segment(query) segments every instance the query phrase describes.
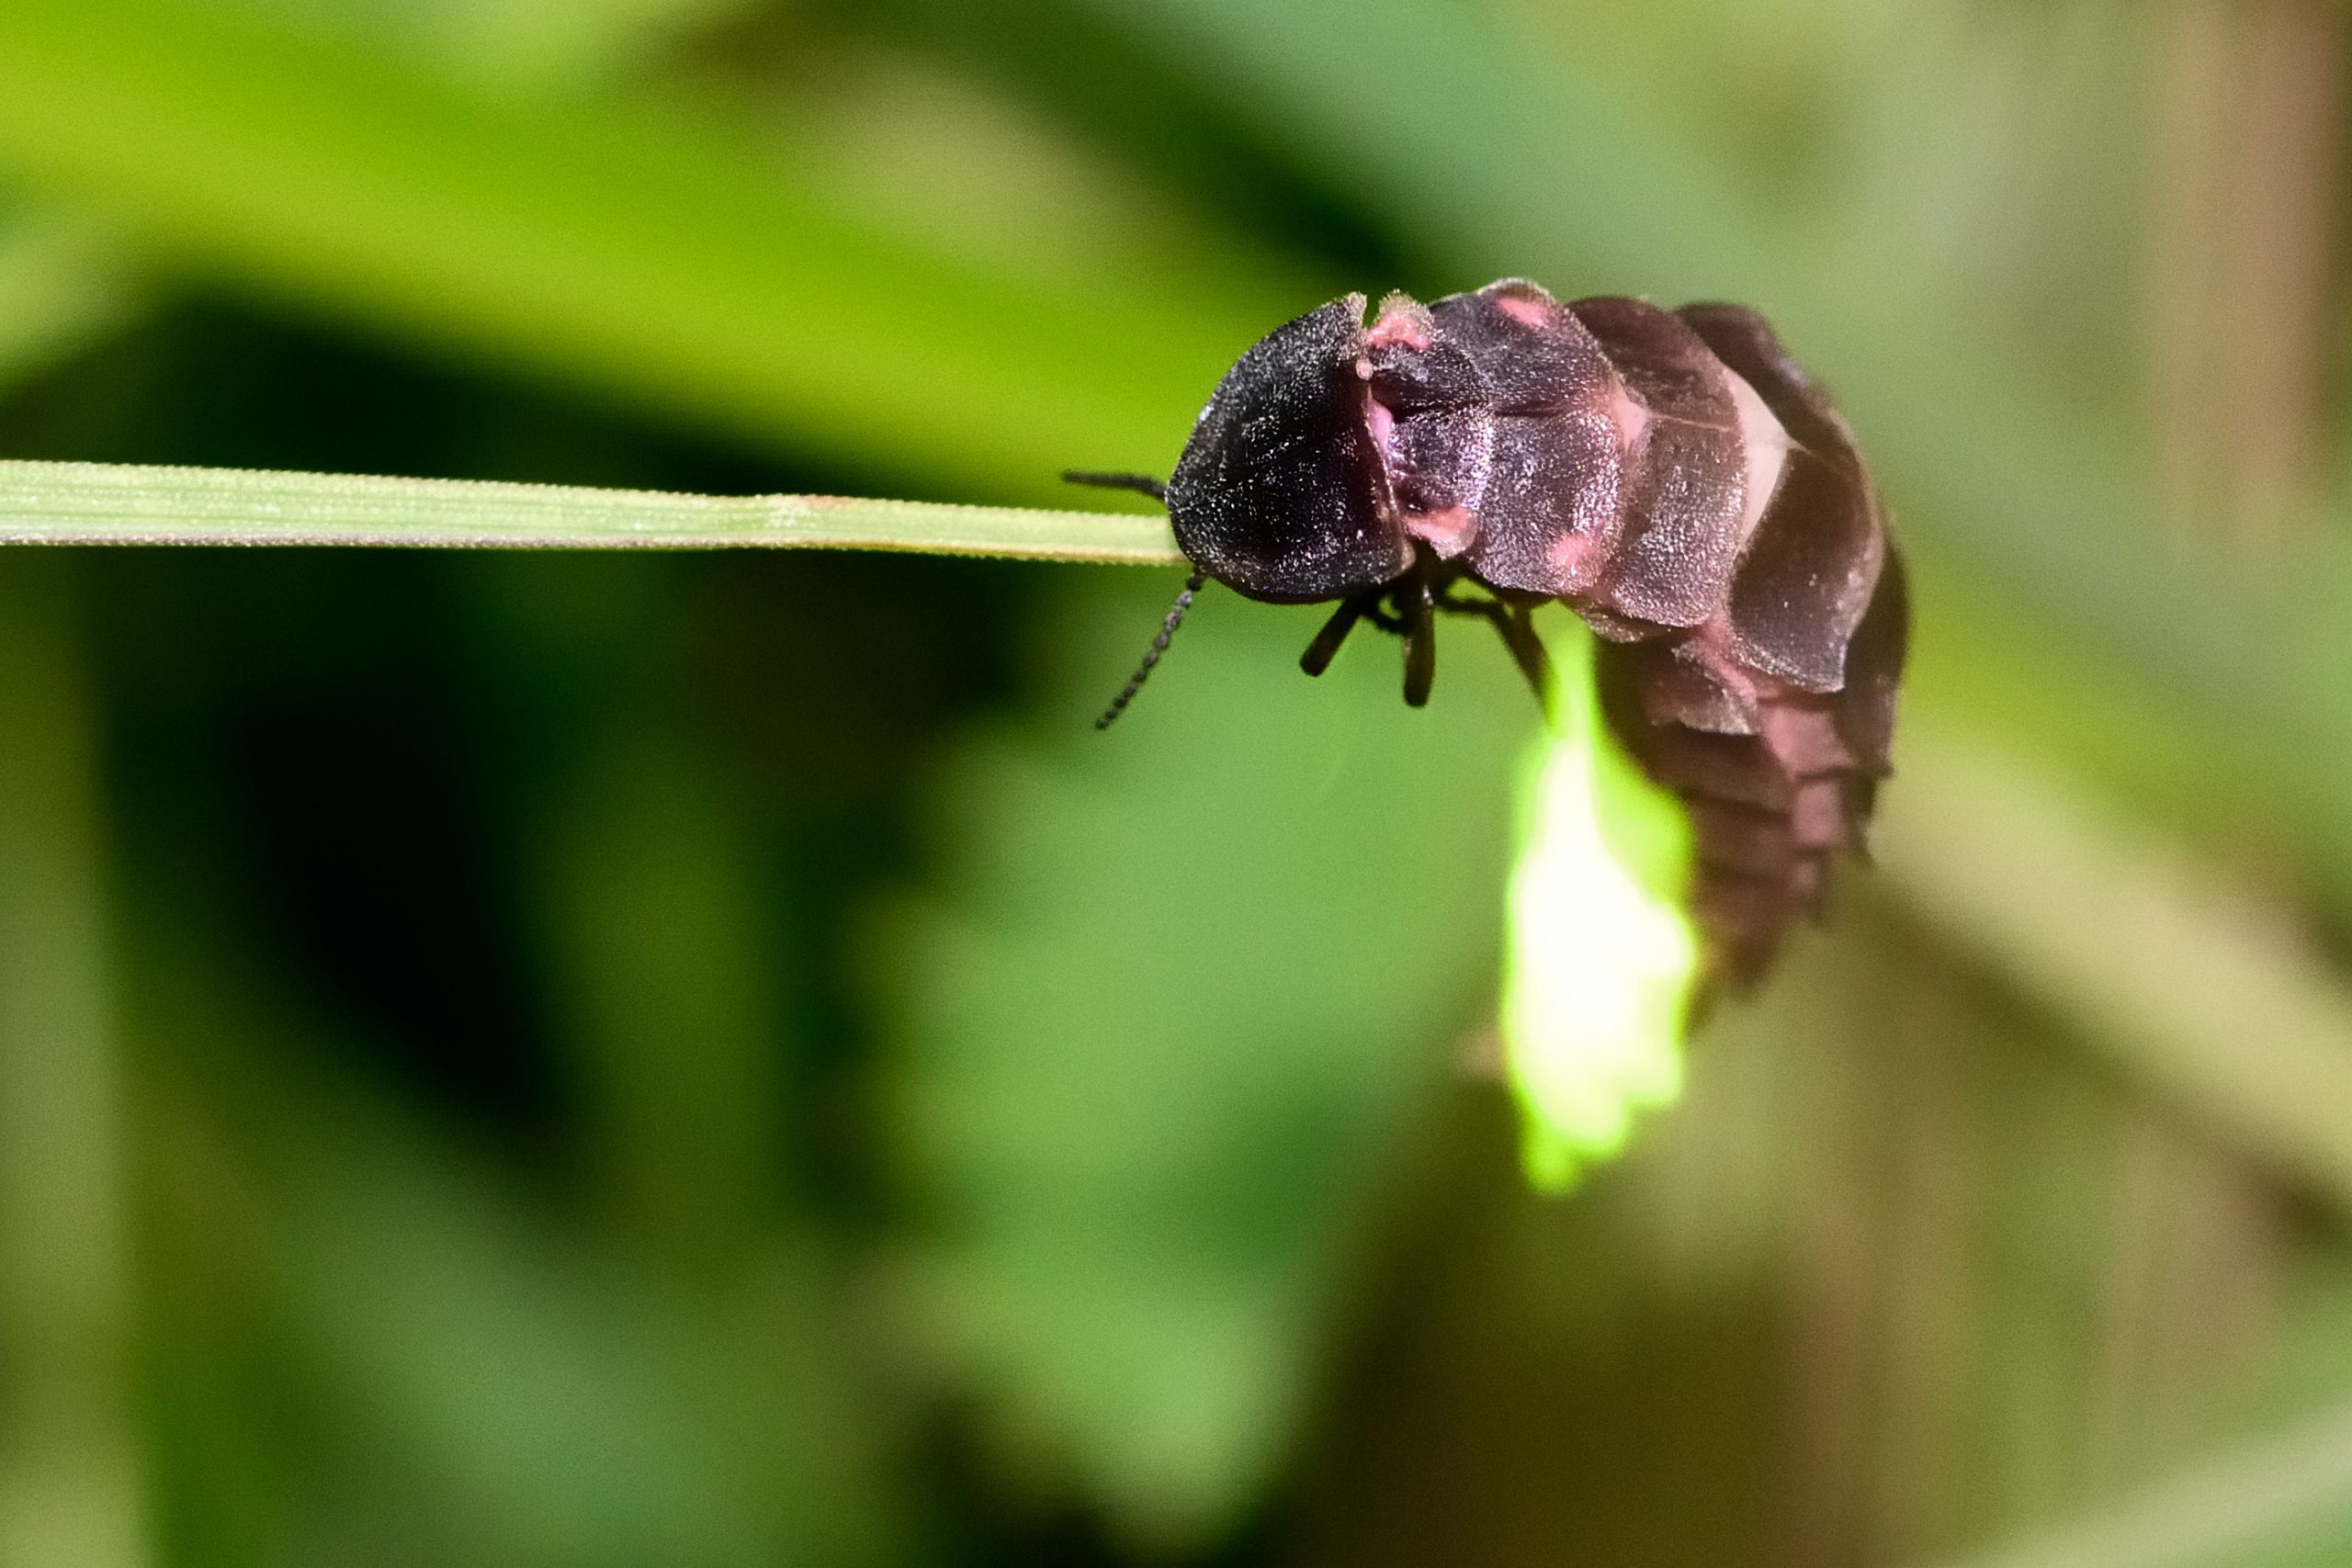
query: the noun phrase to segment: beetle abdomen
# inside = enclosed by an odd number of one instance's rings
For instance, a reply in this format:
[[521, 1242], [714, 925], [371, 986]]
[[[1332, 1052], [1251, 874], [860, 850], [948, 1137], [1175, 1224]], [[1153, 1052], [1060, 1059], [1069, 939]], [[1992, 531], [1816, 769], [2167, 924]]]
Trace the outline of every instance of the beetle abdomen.
[[1647, 641], [1601, 642], [1598, 662], [1602, 712], [1617, 738], [1654, 780], [1679, 795], [1690, 813], [1697, 860], [1691, 906], [1710, 952], [1710, 969], [1740, 983], [1753, 979], [1773, 954], [1790, 925], [1819, 909], [1836, 858], [1860, 851], [1879, 782], [1888, 774], [1895, 694], [1907, 633], [1907, 606], [1899, 559], [1883, 552], [1868, 613], [1843, 651], [1843, 677], [1836, 691], [1815, 693], [1744, 663], [1716, 638], [1716, 625]]
[[[1690, 812], [1699, 866], [1693, 905], [1721, 974], [1753, 976], [1794, 919], [1818, 908], [1835, 857], [1860, 847], [1878, 780], [1884, 776], [1906, 616], [1873, 488], [1846, 424], [1753, 310], [1714, 304], [1669, 312], [1638, 300], [1606, 297], [1561, 304], [1530, 282], [1510, 279], [1428, 308], [1392, 298], [1369, 333], [1362, 373], [1394, 428], [1375, 431], [1402, 526], [1495, 591], [1561, 597], [1600, 632], [1604, 710], [1615, 733], [1653, 778], [1681, 795]], [[1474, 450], [1482, 425], [1490, 454], [1483, 468], [1432, 479], [1414, 441], [1443, 422], [1453, 449]], [[1484, 387], [1441, 397], [1464, 376], [1430, 374], [1433, 358], [1459, 350]], [[1432, 494], [1447, 503], [1438, 515], [1419, 504]]]
[[1888, 773], [1894, 698], [1907, 638], [1907, 608], [1899, 565], [1889, 551], [1875, 491], [1845, 423], [1753, 310], [1704, 304], [1677, 312], [1725, 373], [1739, 408], [1743, 469], [1734, 554], [1722, 579], [1705, 557], [1710, 609], [1700, 622], [1660, 635], [1639, 623], [1606, 627], [1600, 662], [1604, 710], [1614, 732], [1654, 779], [1679, 793], [1690, 809], [1698, 863], [1692, 904], [1717, 970], [1736, 981], [1752, 978], [1770, 957], [1791, 922], [1818, 910], [1837, 856], [1860, 850], [1879, 781]]

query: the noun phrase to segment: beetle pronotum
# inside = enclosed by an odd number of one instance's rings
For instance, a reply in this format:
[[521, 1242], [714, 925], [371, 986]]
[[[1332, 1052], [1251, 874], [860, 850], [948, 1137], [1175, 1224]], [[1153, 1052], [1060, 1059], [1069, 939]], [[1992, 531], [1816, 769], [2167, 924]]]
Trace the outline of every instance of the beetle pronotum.
[[1529, 613], [1547, 599], [1564, 602], [1599, 633], [1602, 709], [1613, 732], [1653, 778], [1679, 794], [1691, 812], [1699, 864], [1693, 907], [1719, 971], [1752, 976], [1794, 917], [1818, 908], [1832, 856], [1858, 845], [1887, 760], [1906, 634], [1905, 590], [1871, 481], [1843, 420], [1753, 310], [1713, 303], [1668, 311], [1636, 299], [1601, 297], [1563, 304], [1535, 284], [1510, 278], [1427, 305], [1391, 294], [1367, 328], [1364, 296], [1349, 295], [1278, 327], [1240, 356], [1205, 406], [1170, 478], [1073, 472], [1072, 480], [1141, 490], [1162, 500], [1193, 573], [1133, 678], [1097, 723], [1109, 726], [1143, 685], [1200, 587], [1212, 579], [1261, 602], [1340, 602], [1301, 661], [1318, 675], [1361, 620], [1403, 637], [1407, 704], [1426, 703], [1434, 673], [1434, 620], [1441, 612], [1487, 618], [1542, 697], [1548, 679]]

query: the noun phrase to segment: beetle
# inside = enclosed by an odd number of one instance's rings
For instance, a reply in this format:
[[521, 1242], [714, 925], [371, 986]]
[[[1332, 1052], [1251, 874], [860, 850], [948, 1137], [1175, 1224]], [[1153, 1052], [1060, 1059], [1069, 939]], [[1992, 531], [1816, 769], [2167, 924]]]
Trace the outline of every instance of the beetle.
[[1872, 480], [1844, 420], [1754, 310], [1718, 303], [1668, 310], [1612, 296], [1562, 302], [1528, 279], [1510, 278], [1426, 304], [1392, 293], [1366, 324], [1366, 297], [1351, 293], [1278, 326], [1243, 354], [1213, 391], [1169, 478], [1073, 470], [1072, 481], [1142, 491], [1162, 501], [1193, 572], [1133, 677], [1096, 723], [1106, 728], [1134, 701], [1198, 592], [1212, 580], [1268, 604], [1338, 603], [1300, 661], [1319, 675], [1361, 622], [1403, 639], [1405, 702], [1418, 708], [1430, 695], [1441, 614], [1489, 621], [1542, 701], [1549, 680], [1531, 611], [1556, 599], [1600, 634], [1598, 671], [1604, 720], [1632, 756], [1690, 809], [1698, 863], [1693, 906], [1718, 972], [1753, 978], [1795, 917], [1819, 909], [1835, 855], [1858, 847], [1887, 761], [1908, 627], [1904, 582]]

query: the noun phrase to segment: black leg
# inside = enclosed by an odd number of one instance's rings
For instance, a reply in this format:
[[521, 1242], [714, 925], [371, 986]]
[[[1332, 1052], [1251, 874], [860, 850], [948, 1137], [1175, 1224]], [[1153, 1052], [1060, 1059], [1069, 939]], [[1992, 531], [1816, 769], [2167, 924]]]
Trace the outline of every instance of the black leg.
[[1142, 474], [1088, 470], [1068, 470], [1061, 476], [1066, 482], [1096, 488], [1133, 491], [1148, 495], [1164, 504], [1166, 500], [1166, 487], [1164, 482], [1153, 477]]
[[1551, 710], [1552, 693], [1548, 655], [1532, 623], [1532, 606], [1504, 604], [1498, 600], [1457, 598], [1449, 591], [1435, 597], [1435, 608], [1449, 614], [1477, 615], [1488, 619], [1495, 626], [1545, 713]]
[[1326, 671], [1358, 620], [1364, 615], [1370, 602], [1369, 595], [1358, 594], [1343, 600], [1300, 658], [1301, 669], [1310, 676], [1318, 676]]
[[1498, 606], [1497, 626], [1541, 706], [1549, 716], [1553, 700], [1553, 683], [1547, 650], [1532, 623], [1532, 607], [1524, 605]]
[[1395, 591], [1403, 621], [1406, 648], [1404, 697], [1408, 706], [1419, 708], [1427, 705], [1433, 683], [1435, 651], [1432, 594], [1427, 577], [1419, 570], [1397, 585]]

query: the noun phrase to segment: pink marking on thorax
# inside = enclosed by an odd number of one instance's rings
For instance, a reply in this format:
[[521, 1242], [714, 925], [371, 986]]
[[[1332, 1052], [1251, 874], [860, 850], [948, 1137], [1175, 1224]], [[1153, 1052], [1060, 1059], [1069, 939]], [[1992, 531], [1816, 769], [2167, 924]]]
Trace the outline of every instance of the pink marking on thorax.
[[1468, 508], [1457, 505], [1429, 513], [1407, 514], [1402, 524], [1408, 534], [1429, 544], [1442, 558], [1451, 559], [1460, 556], [1469, 547], [1476, 533], [1478, 519]]
[[1395, 417], [1392, 412], [1375, 398], [1366, 393], [1366, 426], [1385, 468], [1394, 470]]
[[1428, 316], [1426, 310], [1392, 308], [1382, 314], [1367, 334], [1367, 343], [1374, 347], [1403, 346], [1418, 352], [1426, 352], [1430, 344]]
[[1620, 452], [1630, 452], [1638, 446], [1645, 434], [1652, 418], [1650, 411], [1620, 378], [1613, 378], [1605, 398], [1603, 411], [1613, 428]]
[[1497, 308], [1521, 324], [1532, 329], [1544, 330], [1551, 325], [1550, 308], [1543, 301], [1508, 294], [1498, 294], [1493, 298]]

